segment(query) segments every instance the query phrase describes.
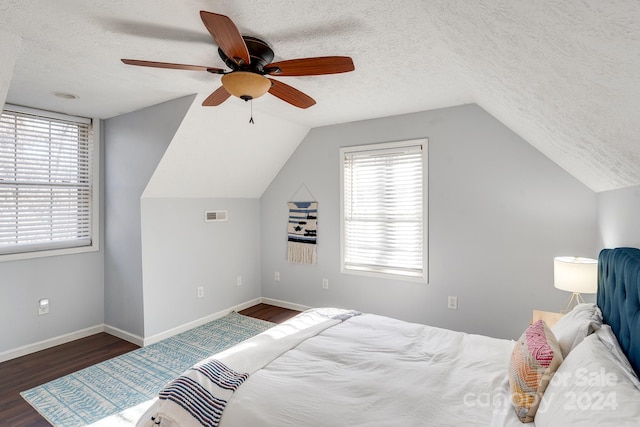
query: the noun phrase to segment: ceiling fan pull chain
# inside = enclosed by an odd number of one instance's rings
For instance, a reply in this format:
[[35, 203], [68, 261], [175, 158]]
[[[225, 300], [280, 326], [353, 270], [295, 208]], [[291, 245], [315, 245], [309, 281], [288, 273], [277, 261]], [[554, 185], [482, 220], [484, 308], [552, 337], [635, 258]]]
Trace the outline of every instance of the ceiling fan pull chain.
[[253, 100], [251, 100], [251, 105], [250, 109], [251, 113], [249, 123], [251, 124], [255, 124], [253, 118]]

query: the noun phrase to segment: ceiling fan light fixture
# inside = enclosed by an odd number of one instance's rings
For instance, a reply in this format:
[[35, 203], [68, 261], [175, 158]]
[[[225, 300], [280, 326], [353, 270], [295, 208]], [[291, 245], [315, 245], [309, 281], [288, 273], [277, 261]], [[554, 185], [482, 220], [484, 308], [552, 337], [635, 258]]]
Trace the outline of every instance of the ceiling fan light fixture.
[[258, 98], [266, 93], [271, 87], [271, 81], [262, 75], [251, 72], [241, 71], [236, 71], [225, 75], [224, 75], [221, 80], [223, 86], [228, 93], [239, 98], [246, 100]]

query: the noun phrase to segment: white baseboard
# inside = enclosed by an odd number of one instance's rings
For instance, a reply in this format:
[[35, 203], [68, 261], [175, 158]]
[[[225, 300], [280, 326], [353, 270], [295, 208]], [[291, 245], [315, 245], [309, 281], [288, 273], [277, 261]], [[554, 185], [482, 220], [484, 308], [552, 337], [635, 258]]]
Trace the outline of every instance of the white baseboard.
[[144, 338], [112, 326], [104, 324], [98, 325], [74, 332], [2, 352], [0, 354], [0, 363], [9, 360], [73, 341], [78, 339], [87, 337], [101, 332], [105, 332], [140, 346], [147, 346], [177, 334], [220, 318], [223, 317], [233, 311], [240, 311], [260, 303], [268, 304], [284, 308], [300, 311], [304, 311], [312, 307], [269, 298], [259, 297], [190, 322], [152, 336]]
[[238, 312], [240, 311], [248, 308], [258, 304], [262, 302], [262, 298], [259, 297], [249, 301], [237, 305], [230, 310]]
[[[259, 297], [217, 312], [187, 323], [149, 337], [144, 337], [142, 346], [147, 346], [193, 328], [203, 325], [212, 321], [223, 317], [233, 311], [237, 312], [253, 306], [260, 303], [263, 303], [299, 311], [304, 311], [312, 307], [269, 298]], [[118, 336], [121, 338], [136, 343], [125, 337]]]
[[267, 304], [298, 311], [304, 311], [312, 308], [312, 307], [295, 303], [292, 303], [275, 299], [262, 297], [260, 302]]
[[248, 301], [201, 318], [176, 327], [149, 337], [144, 337], [144, 346], [150, 345], [177, 334], [202, 325], [223, 317], [233, 311], [239, 311], [257, 304], [261, 302], [261, 298], [256, 298], [256, 299]]
[[105, 324], [104, 327], [104, 332], [124, 340], [130, 342], [139, 346], [143, 346], [145, 340], [141, 336], [134, 334], [128, 332], [118, 328]]
[[88, 328], [55, 337], [9, 350], [0, 353], [0, 362], [6, 361], [33, 353], [66, 343], [93, 335], [105, 331], [104, 325], [97, 325]]

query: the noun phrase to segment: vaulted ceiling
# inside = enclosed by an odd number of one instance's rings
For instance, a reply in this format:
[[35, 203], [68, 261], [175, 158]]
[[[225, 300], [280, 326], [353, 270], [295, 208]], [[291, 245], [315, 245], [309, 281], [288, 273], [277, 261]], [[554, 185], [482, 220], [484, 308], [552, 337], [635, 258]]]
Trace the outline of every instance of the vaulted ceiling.
[[[264, 188], [264, 177], [273, 175], [310, 128], [327, 125], [475, 102], [594, 191], [602, 191], [640, 184], [640, 3], [635, 0], [537, 0], [445, 0], [351, 1], [326, 0], [230, 1], [197, 0], [186, 2], [171, 0], [0, 0], [0, 103], [6, 95], [6, 102], [85, 116], [108, 118], [196, 92], [198, 103], [219, 86], [219, 76], [203, 72], [130, 67], [120, 63], [120, 57], [211, 66], [225, 68], [212, 39], [199, 18], [200, 9], [228, 15], [243, 34], [261, 38], [273, 47], [277, 60], [330, 55], [351, 55], [357, 69], [352, 73], [313, 77], [281, 77], [283, 81], [312, 96], [318, 104], [306, 110], [297, 109], [267, 94], [253, 102], [254, 120], [272, 120], [265, 140], [242, 144], [242, 150], [252, 150], [270, 164], [261, 176], [262, 182], [238, 188], [238, 197], [253, 196]], [[175, 158], [160, 168], [170, 175], [186, 161], [217, 161], [242, 168], [243, 156], [233, 155], [219, 159], [229, 148], [229, 138], [255, 134], [248, 123], [250, 105], [232, 98], [219, 107], [192, 106], [178, 135], [184, 135], [183, 141], [193, 140], [195, 135], [206, 135], [217, 151], [213, 160], [186, 143], [170, 150]], [[229, 131], [229, 115], [242, 115], [244, 120]], [[281, 136], [288, 142], [274, 153], [268, 147]], [[54, 92], [76, 93], [79, 99], [67, 100], [53, 96]], [[206, 175], [207, 167], [193, 169]]]

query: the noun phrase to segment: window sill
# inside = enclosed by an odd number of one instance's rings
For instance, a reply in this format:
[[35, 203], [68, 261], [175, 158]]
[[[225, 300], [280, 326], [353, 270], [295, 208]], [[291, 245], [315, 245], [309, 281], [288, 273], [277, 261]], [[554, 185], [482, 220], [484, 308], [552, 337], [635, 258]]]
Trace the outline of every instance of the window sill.
[[4, 262], [34, 259], [47, 257], [69, 255], [100, 251], [98, 245], [89, 245], [89, 246], [55, 249], [9, 254], [0, 255], [0, 262]]
[[381, 272], [377, 271], [368, 270], [352, 269], [341, 267], [341, 273], [345, 274], [368, 277], [380, 278], [389, 280], [393, 280], [411, 282], [415, 283], [428, 284], [428, 278], [424, 276], [413, 276]]

